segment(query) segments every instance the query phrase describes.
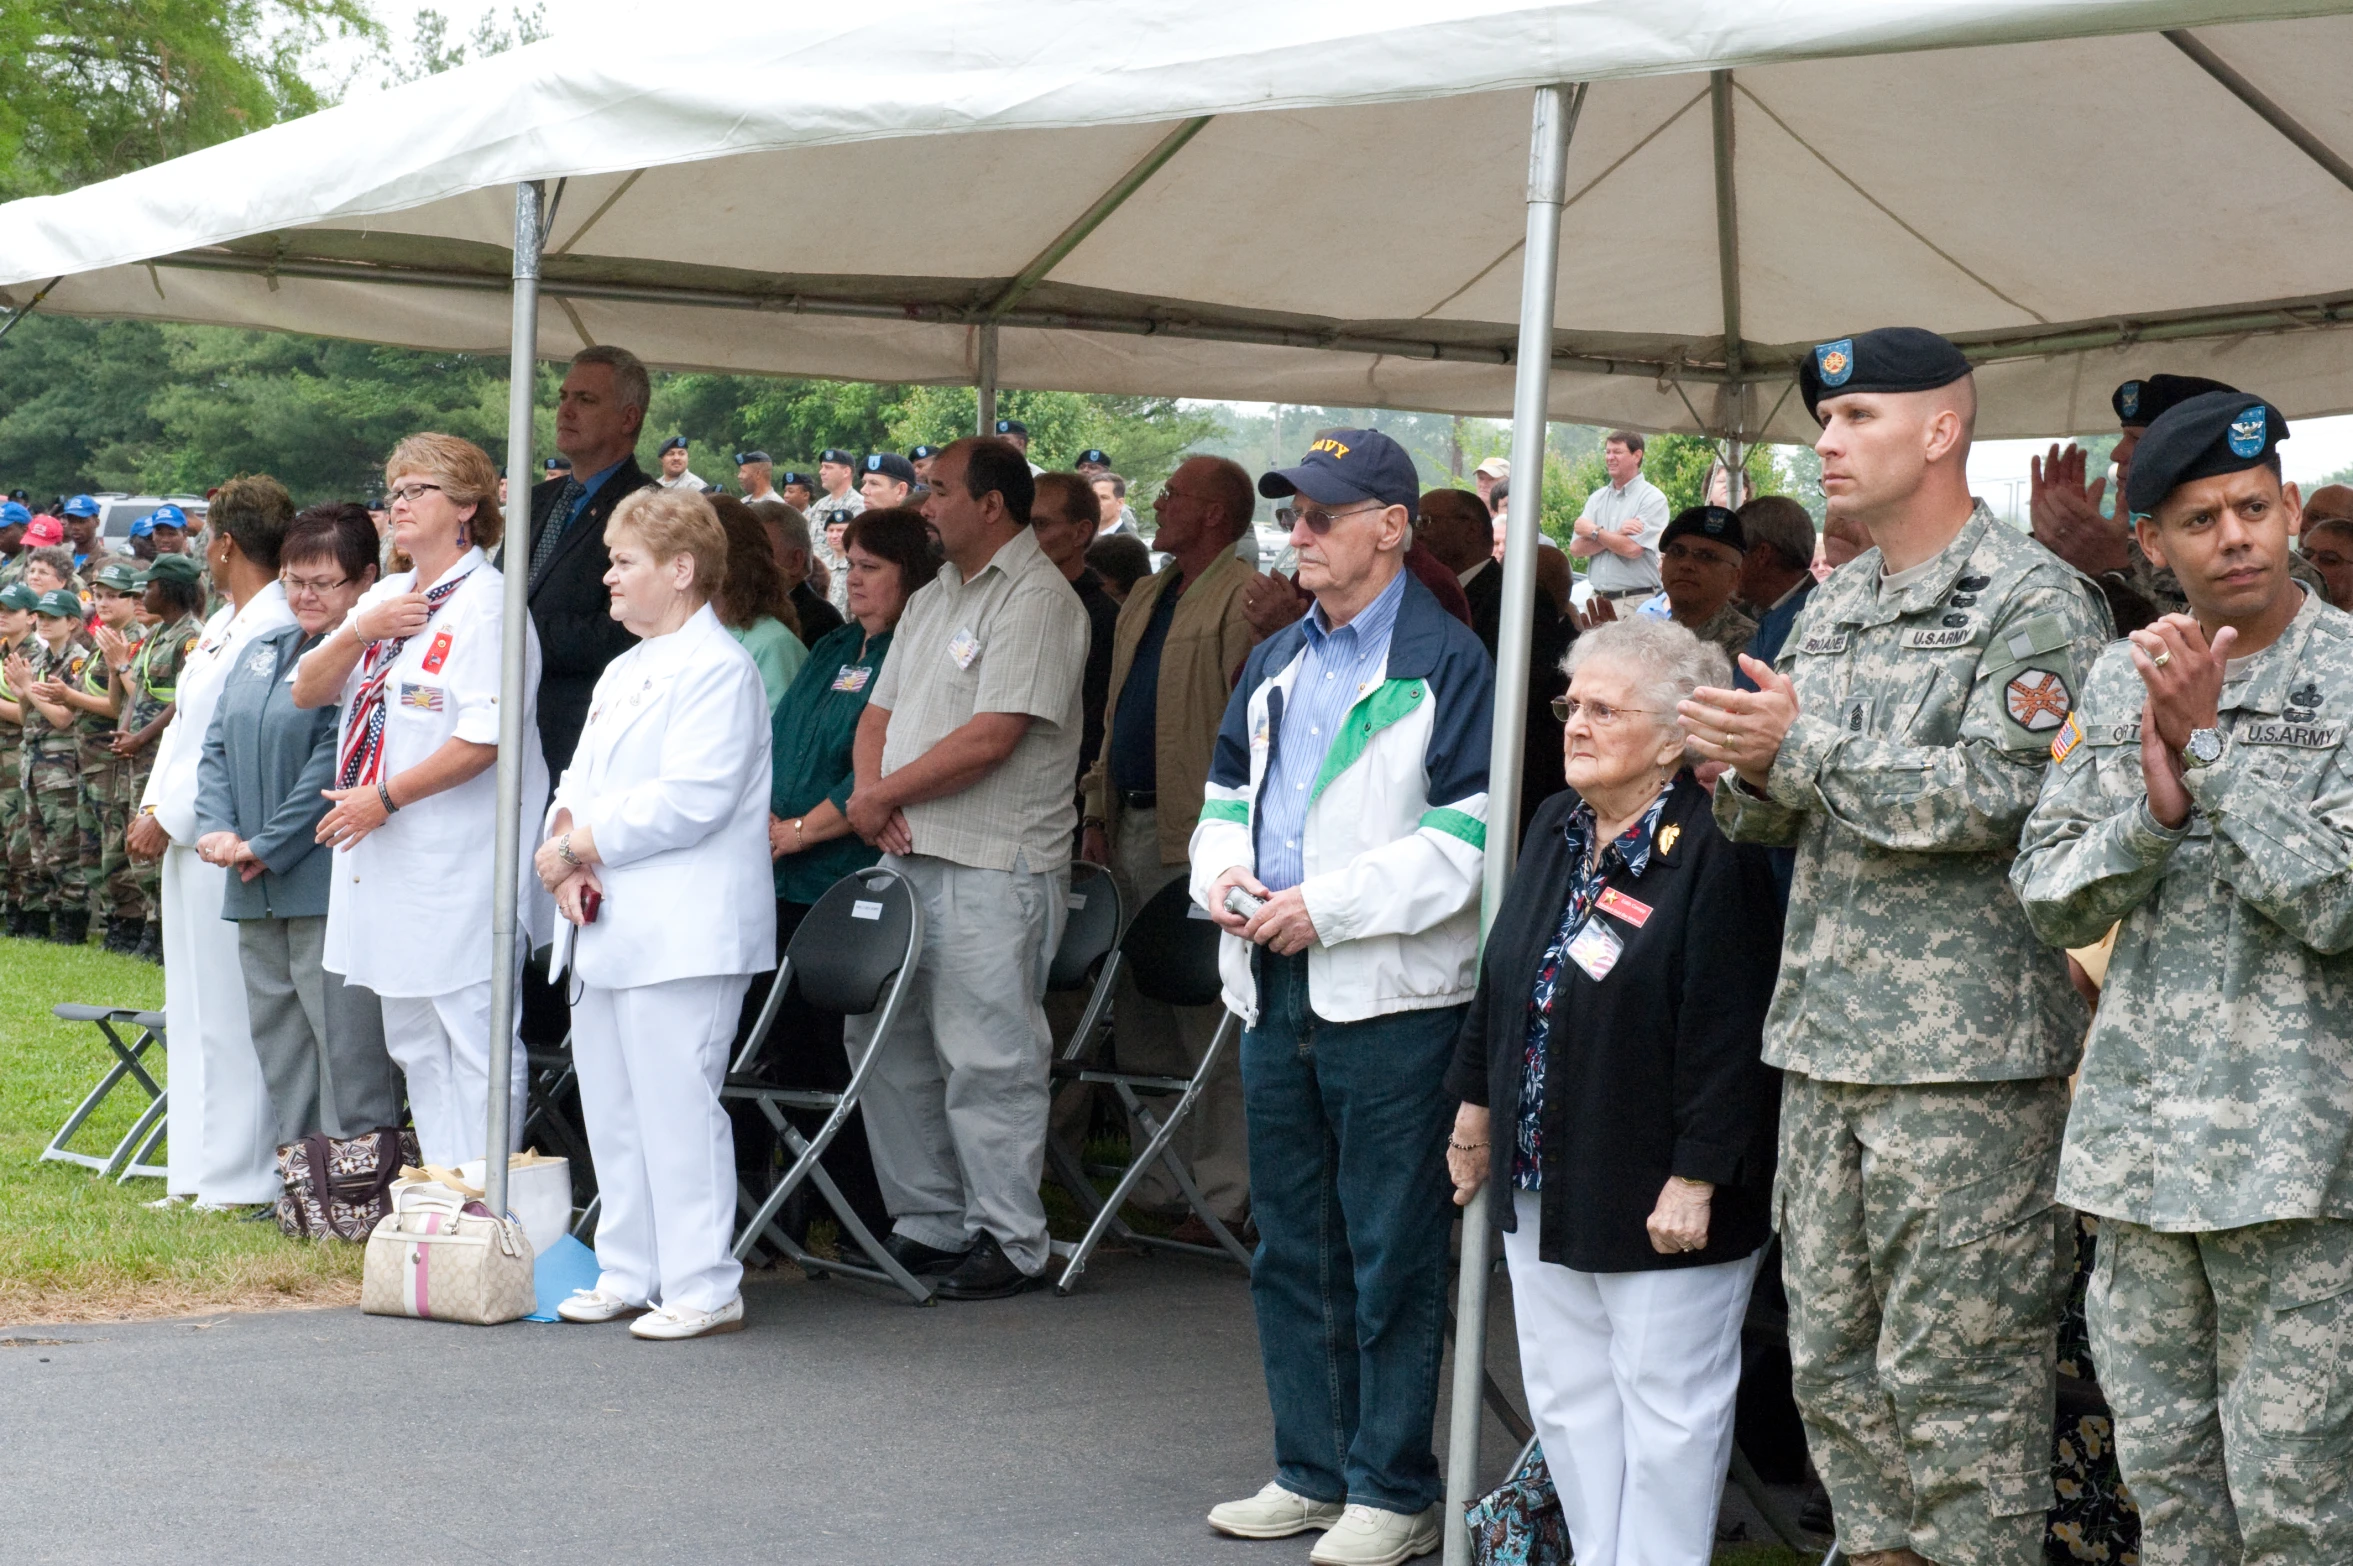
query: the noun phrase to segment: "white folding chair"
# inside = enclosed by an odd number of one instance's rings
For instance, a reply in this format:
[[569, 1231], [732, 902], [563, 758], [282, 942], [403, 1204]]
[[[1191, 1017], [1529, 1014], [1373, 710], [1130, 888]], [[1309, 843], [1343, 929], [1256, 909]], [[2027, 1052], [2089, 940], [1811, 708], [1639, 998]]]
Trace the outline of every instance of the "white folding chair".
[[[909, 883], [895, 871], [879, 866], [849, 874], [829, 888], [795, 931], [750, 1035], [734, 1062], [720, 1096], [755, 1103], [794, 1157], [792, 1165], [763, 1200], [739, 1181], [739, 1206], [746, 1215], [733, 1250], [740, 1260], [762, 1245], [790, 1258], [813, 1278], [836, 1273], [894, 1285], [918, 1303], [929, 1303], [932, 1288], [901, 1265], [861, 1220], [819, 1161], [852, 1113], [911, 985], [922, 943], [922, 911]], [[759, 1078], [754, 1069], [790, 983], [811, 1007], [848, 1017], [880, 1012], [867, 1045], [856, 1061], [848, 1085], [838, 1092], [780, 1087]], [[843, 1239], [841, 1260], [825, 1260], [805, 1250], [775, 1219], [802, 1183], [812, 1183], [833, 1210]], [[814, 1137], [804, 1137], [790, 1121], [787, 1109], [824, 1111], [827, 1116]], [[852, 1243], [871, 1261], [870, 1267], [846, 1259]]]
[[[1185, 1160], [1173, 1150], [1173, 1137], [1198, 1100], [1223, 1050], [1238, 1036], [1238, 1019], [1227, 1011], [1192, 1074], [1186, 1077], [1130, 1072], [1090, 1064], [1120, 971], [1130, 970], [1139, 995], [1174, 1007], [1222, 1004], [1217, 967], [1219, 929], [1193, 901], [1182, 876], [1145, 902], [1101, 961], [1088, 1007], [1052, 1073], [1057, 1082], [1109, 1085], [1130, 1117], [1148, 1135], [1109, 1194], [1099, 1195], [1081, 1161], [1049, 1142], [1049, 1157], [1058, 1178], [1091, 1218], [1086, 1234], [1070, 1251], [1056, 1290], [1067, 1296], [1105, 1234], [1116, 1234], [1124, 1244], [1211, 1257], [1226, 1256], [1248, 1268], [1251, 1254], [1208, 1207]], [[1189, 1207], [1209, 1230], [1216, 1244], [1200, 1245], [1139, 1232], [1119, 1216], [1131, 1191], [1155, 1163], [1167, 1169]], [[1158, 1115], [1143, 1099], [1176, 1099]], [[1099, 880], [1108, 890], [1112, 880], [1106, 872]], [[1084, 910], [1072, 909], [1074, 927]], [[1058, 951], [1057, 971], [1066, 971]]]
[[[166, 1019], [162, 1013], [131, 1008], [61, 1003], [51, 1009], [62, 1021], [94, 1023], [116, 1059], [43, 1149], [39, 1158], [80, 1164], [122, 1184], [135, 1177], [164, 1178], [166, 1166], [152, 1162], [168, 1131], [168, 1093], [147, 1071], [143, 1057], [150, 1048], [166, 1049]], [[148, 1095], [149, 1103], [109, 1154], [99, 1155], [71, 1149], [70, 1141], [124, 1081], [132, 1081]], [[139, 1028], [139, 1037], [126, 1045], [116, 1026], [125, 1024]]]

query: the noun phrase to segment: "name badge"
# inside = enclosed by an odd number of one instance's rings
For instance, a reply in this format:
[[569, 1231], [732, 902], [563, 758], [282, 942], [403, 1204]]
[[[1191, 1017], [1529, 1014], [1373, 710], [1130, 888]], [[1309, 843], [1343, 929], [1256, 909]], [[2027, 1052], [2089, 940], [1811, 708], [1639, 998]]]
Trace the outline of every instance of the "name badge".
[[2340, 726], [2326, 726], [2251, 719], [2244, 723], [2235, 739], [2242, 744], [2318, 749], [2336, 748], [2344, 732]]
[[451, 648], [452, 633], [446, 629], [438, 633], [430, 645], [421, 663], [422, 672], [439, 673], [443, 671]]
[[961, 670], [968, 670], [980, 653], [981, 645], [978, 638], [968, 629], [960, 629], [950, 640], [946, 648], [949, 659]]
[[1801, 654], [1809, 656], [1840, 656], [1849, 650], [1852, 640], [1851, 632], [1844, 630], [1833, 632], [1821, 632], [1810, 634], [1800, 645]]
[[443, 687], [404, 682], [400, 687], [399, 704], [405, 708], [439, 713], [445, 709], [445, 691]]
[[1589, 921], [1569, 943], [1567, 955], [1591, 978], [1599, 982], [1614, 968], [1624, 949], [1624, 943], [1608, 925]]
[[2095, 740], [2113, 745], [2131, 745], [2137, 747], [2141, 740], [2141, 723], [2136, 720], [2129, 723], [2117, 723], [2095, 728], [2092, 733]]
[[1946, 650], [1967, 645], [1975, 635], [1974, 625], [1917, 628], [1903, 633], [1901, 645], [1908, 650]]
[[1638, 928], [1643, 926], [1652, 912], [1651, 907], [1622, 893], [1615, 888], [1605, 888], [1598, 897], [1596, 906], [1602, 911], [1610, 914]]
[[832, 691], [854, 693], [864, 690], [871, 676], [872, 667], [859, 665], [841, 665], [831, 686]]

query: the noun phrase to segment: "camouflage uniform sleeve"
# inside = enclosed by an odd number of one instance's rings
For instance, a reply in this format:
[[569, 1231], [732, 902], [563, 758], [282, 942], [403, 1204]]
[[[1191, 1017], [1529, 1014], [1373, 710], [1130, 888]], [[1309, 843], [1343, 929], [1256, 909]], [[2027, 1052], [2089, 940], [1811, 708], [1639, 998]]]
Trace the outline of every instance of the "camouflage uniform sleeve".
[[2248, 748], [2231, 741], [2213, 766], [2183, 769], [2188, 793], [2213, 821], [2216, 872], [2253, 908], [2313, 950], [2332, 956], [2353, 949], [2353, 787], [2342, 745], [2331, 755], [2318, 792], [2306, 798], [2265, 779]]
[[[2008, 878], [2037, 937], [2058, 949], [2090, 945], [2147, 898], [2165, 874], [2175, 848], [2187, 835], [2187, 828], [2167, 829], [2148, 810], [2145, 793], [2124, 797], [2104, 787], [2093, 747], [2084, 741], [2081, 715], [2072, 715], [2052, 745], [2052, 760], [2036, 803], [2022, 830], [2019, 852]], [[2138, 684], [2127, 663], [2123, 673]]]
[[2106, 614], [2087, 588], [2069, 584], [2023, 590], [2005, 606], [1977, 663], [1954, 742], [1931, 743], [1845, 732], [1825, 714], [1800, 712], [1767, 778], [1767, 795], [1793, 811], [1824, 810], [1865, 843], [1895, 852], [1981, 852], [2011, 848], [2040, 790], [2052, 728], [2029, 729], [2012, 711], [2011, 685], [2053, 676], [2064, 715], [2106, 639]]

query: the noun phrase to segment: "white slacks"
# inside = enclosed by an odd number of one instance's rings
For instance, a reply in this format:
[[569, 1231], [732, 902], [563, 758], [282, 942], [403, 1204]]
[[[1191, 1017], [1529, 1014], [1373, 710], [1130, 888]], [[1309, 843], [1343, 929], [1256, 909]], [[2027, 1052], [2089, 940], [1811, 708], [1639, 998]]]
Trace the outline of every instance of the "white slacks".
[[203, 862], [193, 848], [174, 845], [166, 849], [161, 868], [169, 1069], [167, 1192], [218, 1204], [274, 1202], [281, 1190], [275, 1164], [277, 1119], [251, 1036], [236, 924], [221, 918], [226, 870]]
[[[487, 981], [431, 997], [381, 997], [385, 1048], [403, 1072], [421, 1155], [428, 1163], [450, 1166], [484, 1156], [489, 1093], [491, 985]], [[528, 1063], [519, 1030], [521, 1006], [515, 1006], [516, 1033], [511, 1047], [509, 1153], [518, 1148], [525, 1117]]]
[[584, 985], [571, 1009], [573, 1056], [601, 1202], [596, 1239], [600, 1290], [635, 1303], [660, 1303], [679, 1310], [716, 1311], [738, 1295], [743, 1268], [731, 1253], [737, 1193], [732, 1128], [718, 1097], [750, 975], [687, 978], [616, 990]]
[[1515, 1190], [1517, 1231], [1504, 1235], [1525, 1389], [1531, 1416], [1562, 1506], [1578, 1566], [1706, 1566], [1713, 1556], [1715, 1528], [1733, 1440], [1734, 1405], [1740, 1369], [1740, 1327], [1762, 1252], [1712, 1267], [1621, 1273], [1586, 1273], [1538, 1260], [1539, 1194]]

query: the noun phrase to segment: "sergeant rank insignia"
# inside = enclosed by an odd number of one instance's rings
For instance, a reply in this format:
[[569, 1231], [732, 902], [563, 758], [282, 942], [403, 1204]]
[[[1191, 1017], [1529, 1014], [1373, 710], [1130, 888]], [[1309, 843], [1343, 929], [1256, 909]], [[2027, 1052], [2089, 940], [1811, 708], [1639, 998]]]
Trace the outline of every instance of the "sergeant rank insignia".
[[2042, 670], [2028, 670], [2009, 680], [2004, 693], [2006, 710], [2013, 722], [2029, 733], [2045, 733], [2058, 728], [2070, 718], [2072, 704], [2071, 691], [2057, 674]]

